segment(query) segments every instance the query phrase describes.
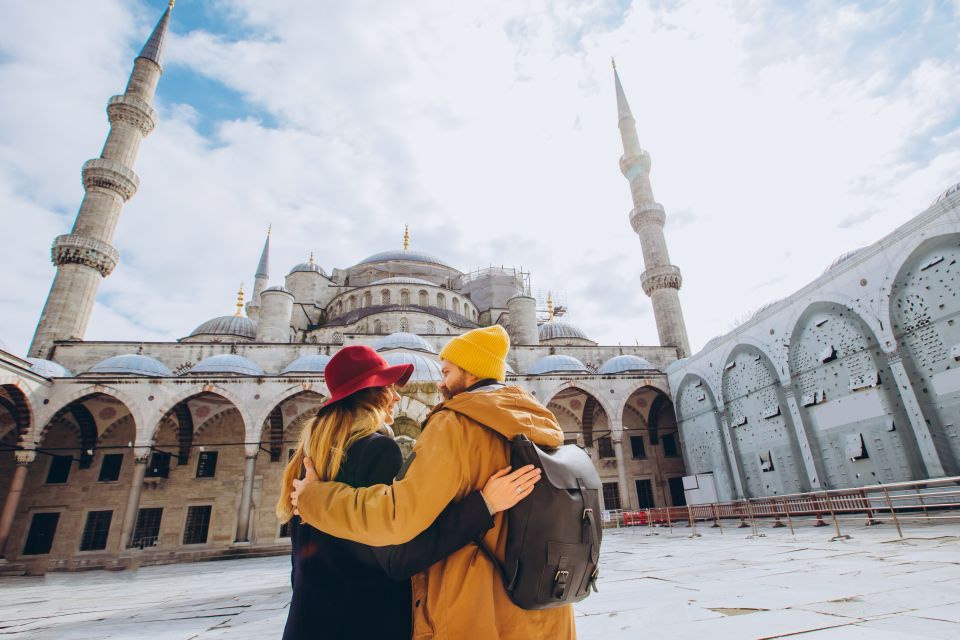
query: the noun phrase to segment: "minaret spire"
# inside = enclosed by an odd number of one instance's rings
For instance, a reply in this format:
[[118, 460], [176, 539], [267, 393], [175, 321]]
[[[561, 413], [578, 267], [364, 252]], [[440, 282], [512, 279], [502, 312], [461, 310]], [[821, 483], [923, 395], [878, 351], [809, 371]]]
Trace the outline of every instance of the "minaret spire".
[[170, 3], [134, 64], [125, 92], [108, 100], [107, 113], [111, 128], [100, 156], [83, 164], [82, 175], [85, 193], [71, 233], [57, 237], [52, 244], [52, 261], [57, 271], [29, 350], [30, 356], [47, 358], [56, 340], [83, 340], [93, 307], [100, 281], [111, 273], [119, 261], [119, 253], [111, 244], [123, 204], [138, 190], [139, 178], [132, 169], [142, 139], [156, 127], [156, 115], [151, 105], [162, 70], [161, 63], [164, 42], [168, 30], [173, 2]]
[[689, 342], [678, 294], [683, 281], [679, 268], [671, 264], [663, 230], [667, 218], [664, 209], [654, 198], [649, 176], [651, 167], [650, 154], [640, 146], [635, 123], [614, 62], [613, 66], [617, 103], [618, 121], [624, 153], [620, 160], [622, 174], [629, 180], [634, 207], [630, 214], [630, 223], [640, 239], [646, 271], [641, 276], [641, 284], [644, 291], [651, 299], [661, 345], [676, 347], [681, 358], [690, 355]]
[[254, 278], [254, 287], [249, 301], [246, 306], [246, 312], [248, 317], [255, 321], [259, 321], [260, 301], [260, 295], [267, 287], [269, 283], [269, 264], [270, 242], [272, 230], [272, 225], [269, 225], [268, 231]]

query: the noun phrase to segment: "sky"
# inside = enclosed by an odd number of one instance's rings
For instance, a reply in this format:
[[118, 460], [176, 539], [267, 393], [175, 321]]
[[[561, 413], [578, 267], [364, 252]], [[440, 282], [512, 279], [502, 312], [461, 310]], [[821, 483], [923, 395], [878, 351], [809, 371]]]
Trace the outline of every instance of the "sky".
[[[639, 284], [644, 265], [639, 241], [629, 225], [630, 192], [617, 164], [621, 153], [611, 61], [614, 56], [644, 147], [653, 157], [652, 186], [667, 215], [666, 237], [672, 261], [684, 274], [680, 297], [693, 350], [729, 331], [763, 304], [789, 295], [820, 275], [835, 257], [879, 239], [918, 214], [960, 176], [960, 0], [849, 1], [491, 0], [480, 3], [437, 1], [178, 0], [174, 9], [156, 101], [160, 124], [142, 144], [135, 166], [142, 186], [123, 209], [113, 244], [121, 253], [120, 265], [100, 286], [87, 340], [176, 340], [210, 317], [232, 314], [239, 284], [249, 292], [268, 225], [272, 225], [271, 285], [313, 252], [323, 269], [345, 268], [378, 251], [401, 248], [405, 223], [410, 226], [411, 248], [433, 254], [464, 271], [500, 264], [530, 272], [533, 292], [544, 299], [548, 291], [569, 309], [564, 318], [603, 344], [658, 344], [652, 309]], [[165, 8], [167, 0], [0, 0], [0, 221], [2, 225], [0, 339], [12, 353], [25, 354], [54, 274], [48, 252], [53, 237], [70, 231], [82, 196], [80, 165], [99, 154], [107, 133], [106, 100], [124, 89], [134, 58]]]

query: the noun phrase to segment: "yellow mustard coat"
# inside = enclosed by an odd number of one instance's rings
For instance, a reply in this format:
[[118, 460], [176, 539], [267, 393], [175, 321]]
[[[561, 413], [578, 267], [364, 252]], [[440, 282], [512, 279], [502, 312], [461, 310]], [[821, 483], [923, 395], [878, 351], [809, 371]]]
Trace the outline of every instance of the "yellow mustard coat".
[[[554, 416], [522, 388], [513, 386], [462, 393], [434, 408], [413, 450], [415, 457], [403, 476], [391, 485], [377, 485], [356, 489], [340, 483], [314, 482], [303, 489], [298, 502], [301, 519], [328, 534], [376, 546], [405, 543], [427, 528], [452, 500], [459, 500], [483, 486], [491, 474], [509, 464], [509, 443], [489, 429], [494, 429], [508, 439], [523, 434], [536, 444], [549, 447], [561, 446], [564, 436]], [[572, 606], [536, 611], [521, 610], [510, 601], [496, 568], [476, 545], [470, 544], [413, 578], [414, 639], [459, 640], [566, 640], [576, 638]], [[501, 512], [485, 536], [485, 542], [503, 561], [506, 543], [506, 520]]]

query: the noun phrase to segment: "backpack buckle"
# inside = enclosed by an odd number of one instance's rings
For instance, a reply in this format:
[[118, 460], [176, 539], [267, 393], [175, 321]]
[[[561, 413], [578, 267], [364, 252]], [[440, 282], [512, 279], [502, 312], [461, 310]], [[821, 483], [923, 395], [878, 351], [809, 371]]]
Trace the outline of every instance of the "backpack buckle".
[[583, 511], [582, 515], [582, 519], [587, 519], [588, 514], [593, 514], [593, 512], [592, 508], [585, 508]]
[[558, 570], [555, 575], [554, 582], [561, 582], [561, 577], [563, 582], [565, 582], [569, 575], [569, 572], [565, 570]]

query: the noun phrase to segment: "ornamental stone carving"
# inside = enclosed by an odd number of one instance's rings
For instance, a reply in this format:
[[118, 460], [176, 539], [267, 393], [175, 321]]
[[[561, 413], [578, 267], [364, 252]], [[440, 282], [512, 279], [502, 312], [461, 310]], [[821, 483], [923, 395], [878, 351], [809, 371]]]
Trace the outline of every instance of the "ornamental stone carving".
[[53, 243], [51, 260], [56, 267], [65, 264], [80, 264], [97, 270], [104, 277], [110, 274], [119, 261], [119, 252], [109, 244], [93, 238], [69, 234], [57, 237]]
[[36, 458], [36, 450], [24, 449], [26, 450], [19, 450], [15, 452], [15, 459], [17, 465], [23, 466], [31, 464]]
[[104, 158], [97, 158], [88, 161], [83, 165], [82, 174], [84, 186], [87, 190], [99, 188], [112, 191], [120, 195], [125, 202], [136, 193], [139, 185], [139, 178], [131, 169], [120, 163]]
[[630, 219], [631, 225], [636, 233], [639, 233], [640, 229], [646, 226], [653, 225], [664, 227], [666, 219], [666, 215], [663, 206], [658, 203], [644, 203], [632, 210], [630, 214]]
[[111, 123], [122, 122], [135, 126], [140, 129], [143, 136], [149, 135], [156, 126], [157, 120], [155, 111], [148, 103], [134, 95], [116, 95], [109, 99], [107, 107], [108, 117]]
[[667, 288], [679, 290], [682, 284], [682, 277], [679, 268], [673, 265], [667, 265], [665, 266], [655, 267], [644, 272], [641, 276], [641, 284], [645, 293], [649, 296], [655, 291]]

